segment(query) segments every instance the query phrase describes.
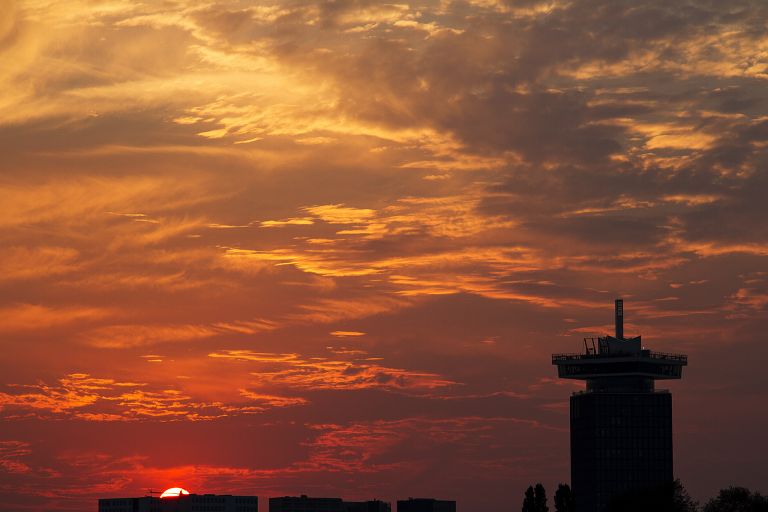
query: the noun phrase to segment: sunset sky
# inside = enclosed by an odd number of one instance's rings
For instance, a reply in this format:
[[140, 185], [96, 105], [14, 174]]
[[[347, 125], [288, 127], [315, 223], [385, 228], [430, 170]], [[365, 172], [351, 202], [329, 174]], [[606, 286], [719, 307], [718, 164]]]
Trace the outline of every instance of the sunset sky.
[[0, 510], [95, 511], [97, 498], [135, 496], [177, 485], [199, 493], [340, 496], [351, 499], [455, 498], [462, 512], [519, 509], [525, 487], [540, 480], [550, 491], [569, 478], [568, 397], [580, 384], [557, 380], [550, 354], [580, 351], [582, 337], [610, 333], [615, 297], [625, 298], [626, 331], [656, 350], [689, 354], [683, 380], [666, 385], [674, 394], [675, 474], [699, 501], [734, 483], [767, 492], [768, 373], [768, 3], [762, 0], [643, 1], [433, 0], [393, 3], [360, 0], [164, 1], [105, 0], [2, 1], [0, 17]]

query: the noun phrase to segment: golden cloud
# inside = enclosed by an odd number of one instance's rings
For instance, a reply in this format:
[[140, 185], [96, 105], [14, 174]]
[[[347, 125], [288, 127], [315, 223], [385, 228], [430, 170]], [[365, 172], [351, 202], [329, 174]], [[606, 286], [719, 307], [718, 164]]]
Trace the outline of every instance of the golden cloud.
[[365, 361], [356, 361], [334, 360], [323, 358], [304, 358], [296, 354], [257, 353], [246, 350], [229, 350], [221, 352], [213, 352], [208, 355], [213, 358], [247, 361], [258, 364], [262, 368], [251, 373], [258, 385], [271, 387], [276, 385], [299, 388], [318, 389], [356, 389], [377, 388], [388, 390], [419, 392], [455, 385], [455, 382], [430, 372], [420, 372], [386, 367]]

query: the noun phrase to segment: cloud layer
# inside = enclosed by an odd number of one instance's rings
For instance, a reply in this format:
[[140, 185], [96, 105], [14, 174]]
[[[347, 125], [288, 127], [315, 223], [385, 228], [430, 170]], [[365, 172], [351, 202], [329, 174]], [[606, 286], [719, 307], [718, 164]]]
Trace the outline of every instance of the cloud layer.
[[692, 364], [675, 390], [676, 472], [699, 499], [733, 483], [759, 488], [768, 476], [758, 455], [701, 454], [700, 445], [735, 438], [734, 453], [752, 453], [768, 427], [762, 367], [768, 300], [767, 155], [768, 139], [768, 7], [755, 0], [659, 2], [436, 0], [391, 4], [363, 0], [154, 3], [13, 1], [0, 12], [0, 364], [0, 498], [16, 510], [84, 510], [98, 497], [140, 495], [147, 487], [180, 484], [199, 492], [338, 495], [365, 499], [428, 495], [458, 499], [463, 511], [497, 507], [535, 481], [568, 481], [567, 398], [574, 386], [554, 379], [549, 353], [579, 350], [581, 336], [610, 332], [611, 302], [618, 295], [627, 300], [627, 330], [657, 350], [688, 352]]

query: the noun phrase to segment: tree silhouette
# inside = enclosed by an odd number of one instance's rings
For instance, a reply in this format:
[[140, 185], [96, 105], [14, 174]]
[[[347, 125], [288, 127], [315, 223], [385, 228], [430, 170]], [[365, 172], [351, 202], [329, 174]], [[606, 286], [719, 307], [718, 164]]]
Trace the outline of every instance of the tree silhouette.
[[549, 510], [547, 503], [546, 491], [541, 483], [537, 483], [534, 490], [534, 498], [535, 512], [548, 512]]
[[697, 512], [698, 504], [691, 499], [679, 480], [670, 482], [648, 488], [633, 490], [613, 498], [610, 502], [607, 509], [608, 512]]
[[704, 512], [768, 512], [768, 497], [764, 497], [757, 493], [753, 493], [746, 488], [733, 486], [721, 490], [716, 498], [711, 499], [704, 508]]
[[573, 493], [569, 485], [561, 483], [559, 484], [554, 496], [555, 508], [555, 512], [574, 512], [575, 508]]
[[538, 483], [534, 486], [529, 486], [525, 492], [522, 508], [522, 512], [548, 512], [549, 509], [546, 504], [547, 500], [546, 495], [546, 491], [541, 483]]
[[536, 512], [535, 505], [535, 501], [534, 490], [532, 486], [529, 486], [525, 492], [524, 500], [522, 507], [522, 512]]

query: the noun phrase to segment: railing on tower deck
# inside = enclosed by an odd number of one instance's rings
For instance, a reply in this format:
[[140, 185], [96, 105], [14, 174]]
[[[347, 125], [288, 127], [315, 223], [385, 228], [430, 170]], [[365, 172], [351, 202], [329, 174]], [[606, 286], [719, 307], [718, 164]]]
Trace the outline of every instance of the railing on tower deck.
[[[582, 354], [584, 353], [562, 353], [562, 354], [552, 354], [552, 363], [555, 364], [561, 362], [576, 360], [584, 360], [629, 357], [637, 357], [632, 354], [620, 353]], [[640, 358], [647, 358], [674, 362], [678, 362], [683, 364], [687, 364], [687, 355], [658, 352], [647, 350], [643, 350], [639, 355]]]
[[668, 353], [660, 352], [648, 351], [648, 357], [655, 359], [659, 359], [677, 361], [687, 363], [687, 355], [681, 354]]

